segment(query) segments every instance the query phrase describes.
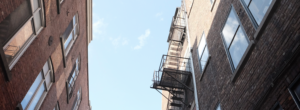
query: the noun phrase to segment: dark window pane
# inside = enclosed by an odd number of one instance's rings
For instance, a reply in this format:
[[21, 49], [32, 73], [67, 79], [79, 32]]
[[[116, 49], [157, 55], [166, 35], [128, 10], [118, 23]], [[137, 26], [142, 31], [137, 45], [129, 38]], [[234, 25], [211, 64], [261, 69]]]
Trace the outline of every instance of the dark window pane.
[[252, 1], [249, 6], [249, 9], [251, 12], [258, 25], [260, 24], [262, 20], [270, 5], [271, 4], [272, 0], [252, 0]]
[[65, 31], [62, 36], [63, 36], [65, 43], [66, 41], [66, 40], [69, 36], [69, 35], [71, 32], [73, 28], [73, 21], [72, 19], [68, 26], [66, 30]]
[[202, 70], [203, 70], [207, 61], [209, 57], [209, 52], [207, 46], [206, 46], [204, 50], [204, 52], [201, 58], [201, 66]]
[[232, 8], [229, 15], [225, 25], [222, 32], [225, 42], [225, 43], [227, 47], [228, 48], [236, 31], [239, 25], [239, 23], [235, 15], [235, 12], [233, 10], [233, 8]]
[[18, 30], [28, 21], [32, 14], [30, 5], [30, 1], [28, 0], [26, 0], [16, 9], [7, 17], [0, 23], [0, 30], [6, 30], [0, 33], [0, 43], [7, 43], [7, 42], [16, 32]]
[[248, 46], [248, 42], [246, 37], [242, 29], [240, 28], [239, 28], [235, 38], [234, 39], [229, 49], [229, 50], [232, 60], [233, 63], [235, 68], [236, 68], [240, 61], [244, 53]]

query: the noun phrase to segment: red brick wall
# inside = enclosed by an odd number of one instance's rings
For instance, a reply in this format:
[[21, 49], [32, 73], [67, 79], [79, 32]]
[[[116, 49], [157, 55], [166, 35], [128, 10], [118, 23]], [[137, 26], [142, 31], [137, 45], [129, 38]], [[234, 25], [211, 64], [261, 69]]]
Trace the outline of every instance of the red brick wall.
[[[75, 97], [78, 90], [81, 86], [82, 92], [82, 101], [80, 105], [80, 110], [84, 110], [88, 109], [88, 78], [87, 74], [88, 70], [87, 65], [87, 49], [86, 22], [87, 18], [86, 13], [86, 0], [65, 0], [61, 5], [61, 13], [57, 15], [57, 9], [56, 0], [44, 0], [45, 4], [46, 22], [46, 26], [40, 33], [24, 53], [16, 64], [11, 71], [12, 75], [12, 81], [5, 81], [4, 75], [1, 67], [0, 76], [0, 96], [1, 94], [0, 103], [0, 109], [6, 110], [15, 109], [18, 103], [20, 103], [23, 99], [30, 87], [41, 70], [47, 59], [51, 56], [53, 64], [55, 76], [55, 81], [49, 91], [41, 107], [44, 110], [53, 109], [58, 100], [59, 101], [60, 107], [63, 110], [72, 108]], [[78, 13], [79, 21], [79, 35], [76, 40], [67, 57], [67, 64], [65, 69], [63, 66], [63, 58], [61, 47], [60, 36], [65, 30], [68, 25], [76, 13]], [[81, 55], [81, 69], [78, 77], [76, 81], [76, 86], [69, 104], [67, 104], [67, 98], [66, 85], [65, 83], [73, 65], [75, 61], [79, 54]], [[2, 0], [0, 3], [0, 23], [11, 12], [20, 5], [22, 0]], [[48, 45], [48, 40], [51, 35], [53, 38], [53, 42], [51, 46]]]
[[[249, 40], [253, 40], [256, 31], [251, 22], [250, 19], [239, 0], [217, 0], [211, 12], [210, 0], [195, 0], [189, 18], [189, 29], [191, 40], [191, 46], [196, 50], [200, 41], [203, 30], [207, 38], [207, 44], [211, 58], [208, 64], [201, 81], [199, 80], [200, 74], [197, 52], [198, 51], [193, 51], [194, 66], [196, 76], [199, 104], [200, 110], [210, 110], [215, 109], [219, 101], [221, 104], [222, 110], [237, 110], [254, 109], [254, 108], [263, 110], [270, 109], [278, 100], [284, 109], [296, 109], [296, 106], [287, 89], [287, 88], [294, 79], [295, 75], [299, 73], [299, 64], [291, 64], [291, 69], [283, 73], [284, 77], [280, 77], [274, 86], [266, 99], [262, 102], [257, 102], [265, 96], [269, 87], [271, 87], [274, 77], [287, 62], [287, 61], [293, 54], [292, 50], [300, 40], [300, 14], [300, 2], [297, 0], [278, 0], [274, 7], [274, 11], [270, 15], [270, 19], [260, 37], [256, 39], [253, 51], [249, 53], [251, 55], [237, 77], [235, 82], [231, 82], [232, 74], [220, 33], [230, 10], [230, 6], [233, 5], [237, 13], [242, 25], [245, 30]], [[264, 106], [257, 106], [260, 104]]]

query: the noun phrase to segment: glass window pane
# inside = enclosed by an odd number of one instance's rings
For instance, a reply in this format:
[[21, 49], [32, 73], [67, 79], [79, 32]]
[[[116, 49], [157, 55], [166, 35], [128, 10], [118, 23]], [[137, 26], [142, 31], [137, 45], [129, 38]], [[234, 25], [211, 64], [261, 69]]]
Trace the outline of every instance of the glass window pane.
[[251, 0], [244, 0], [244, 1], [247, 7], [249, 5], [250, 1]]
[[217, 110], [221, 110], [221, 107], [219, 103], [216, 109]]
[[64, 44], [64, 48], [66, 49], [73, 38], [73, 36], [72, 31], [69, 36], [66, 40]]
[[74, 26], [77, 22], [77, 18], [75, 14], [73, 17], [73, 24]]
[[42, 73], [40, 73], [37, 77], [34, 82], [31, 86], [29, 90], [25, 96], [21, 103], [22, 107], [25, 108], [32, 97], [34, 93], [37, 89], [43, 78], [42, 75]]
[[41, 27], [42, 25], [41, 20], [41, 16], [40, 11], [36, 12], [34, 14], [34, 21], [35, 29], [38, 31]]
[[260, 24], [264, 16], [270, 5], [272, 1], [273, 0], [252, 0], [252, 1], [249, 6], [249, 10], [250, 10], [258, 25]]
[[4, 48], [4, 52], [8, 63], [10, 63], [20, 49], [31, 36], [33, 33], [32, 23], [30, 19], [19, 31], [19, 32], [16, 33], [10, 42], [7, 43], [9, 44], [5, 47]]
[[206, 39], [204, 34], [203, 34], [199, 45], [198, 50], [199, 54], [198, 52], [199, 56], [199, 60], [201, 56], [206, 45], [206, 43], [205, 39]]
[[230, 47], [229, 51], [231, 56], [232, 60], [233, 63], [235, 68], [236, 68], [240, 61], [242, 57], [248, 46], [248, 42], [246, 37], [242, 29], [240, 28], [239, 28], [235, 38], [234, 39], [231, 46]]
[[232, 8], [227, 20], [222, 32], [225, 42], [225, 43], [227, 47], [228, 48], [236, 31], [239, 25], [239, 23], [235, 15], [235, 12], [233, 10], [233, 8]]
[[48, 61], [44, 64], [43, 69], [44, 75], [46, 75], [49, 69], [49, 66]]
[[39, 0], [33, 0], [33, 11], [35, 11], [38, 7], [39, 9]]
[[77, 25], [75, 25], [73, 32], [74, 32], [74, 36], [78, 35], [77, 34]]
[[76, 61], [76, 69], [78, 72], [79, 68], [79, 58], [77, 58]]
[[212, 6], [214, 2], [214, 0], [210, 0], [211, 4]]
[[200, 60], [201, 60], [201, 66], [202, 70], [203, 70], [207, 61], [209, 57], [209, 54], [207, 46], [206, 46], [204, 50], [204, 52]]
[[51, 74], [49, 74], [51, 73], [47, 74], [45, 78], [46, 86], [49, 87], [51, 83]]
[[28, 110], [34, 110], [34, 109], [42, 96], [45, 90], [45, 88], [44, 84], [42, 85], [41, 86], [35, 96], [33, 100], [32, 101], [32, 102], [29, 107]]

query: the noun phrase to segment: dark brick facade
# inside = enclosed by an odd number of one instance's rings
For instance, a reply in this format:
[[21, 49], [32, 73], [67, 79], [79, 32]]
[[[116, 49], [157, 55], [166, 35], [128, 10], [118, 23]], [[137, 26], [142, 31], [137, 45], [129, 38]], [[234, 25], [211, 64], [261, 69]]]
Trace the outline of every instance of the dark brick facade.
[[[49, 57], [51, 57], [52, 61], [55, 79], [40, 108], [42, 110], [52, 110], [58, 101], [61, 110], [69, 110], [72, 108], [77, 92], [81, 87], [82, 100], [78, 110], [86, 110], [90, 109], [89, 103], [88, 74], [88, 52], [87, 45], [88, 47], [87, 38], [87, 0], [64, 0], [60, 9], [60, 14], [57, 13], [57, 0], [43, 0], [44, 4], [45, 18], [46, 25], [17, 62], [15, 66], [11, 70], [12, 78], [9, 82], [6, 79], [3, 72], [3, 68], [0, 68], [0, 110], [14, 110], [24, 97]], [[76, 13], [78, 13], [79, 27], [79, 35], [75, 41], [66, 59], [66, 68], [63, 67], [63, 57], [61, 45], [60, 36], [65, 30]], [[80, 68], [81, 68], [75, 84], [75, 88], [73, 96], [67, 104], [67, 99], [66, 82], [77, 57], [81, 58]], [[25, 0], [0, 0], [0, 22], [4, 20], [9, 14], [21, 4]], [[53, 42], [49, 47], [48, 42], [50, 36], [53, 36]]]
[[[192, 52], [193, 61], [197, 90], [198, 92], [199, 110], [214, 110], [220, 102], [222, 110], [269, 110], [278, 102], [284, 110], [293, 110], [298, 109], [294, 100], [288, 89], [291, 84], [295, 81], [297, 76], [300, 76], [300, 45], [300, 0], [273, 0], [274, 6], [270, 8], [270, 13], [266, 17], [266, 21], [260, 25], [256, 30], [242, 4], [240, 0], [216, 0], [212, 8], [209, 0], [183, 0], [186, 4], [186, 11], [187, 9], [190, 43], [193, 50], [197, 50], [203, 31], [205, 34], [210, 56], [207, 67], [203, 73], [200, 72], [197, 51]], [[234, 77], [225, 49], [221, 36], [222, 27], [224, 26], [231, 6], [234, 8], [249, 40], [254, 42], [253, 49], [245, 53], [245, 54], [249, 56], [242, 61], [243, 66], [239, 68], [239, 72]], [[184, 56], [185, 51], [188, 47], [184, 43], [182, 54], [180, 55]], [[189, 99], [188, 103], [191, 103], [195, 100], [193, 95]], [[202, 79], [200, 79], [202, 74]]]

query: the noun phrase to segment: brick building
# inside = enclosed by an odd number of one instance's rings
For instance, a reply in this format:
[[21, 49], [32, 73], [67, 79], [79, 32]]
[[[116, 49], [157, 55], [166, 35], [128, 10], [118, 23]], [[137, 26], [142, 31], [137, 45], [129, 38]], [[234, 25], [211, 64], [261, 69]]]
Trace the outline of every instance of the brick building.
[[169, 49], [167, 53], [158, 64], [160, 69], [154, 72], [153, 84], [151, 88], [162, 90], [163, 100], [162, 110], [248, 110], [293, 110], [300, 109], [300, 23], [300, 0], [182, 0], [182, 6], [177, 8], [171, 24], [169, 38], [168, 36]]
[[44, 110], [90, 110], [91, 108], [89, 101], [88, 65], [88, 45], [92, 39], [92, 0], [0, 0], [0, 43], [3, 49], [0, 49], [0, 109], [3, 110], [35, 110], [39, 109]]

